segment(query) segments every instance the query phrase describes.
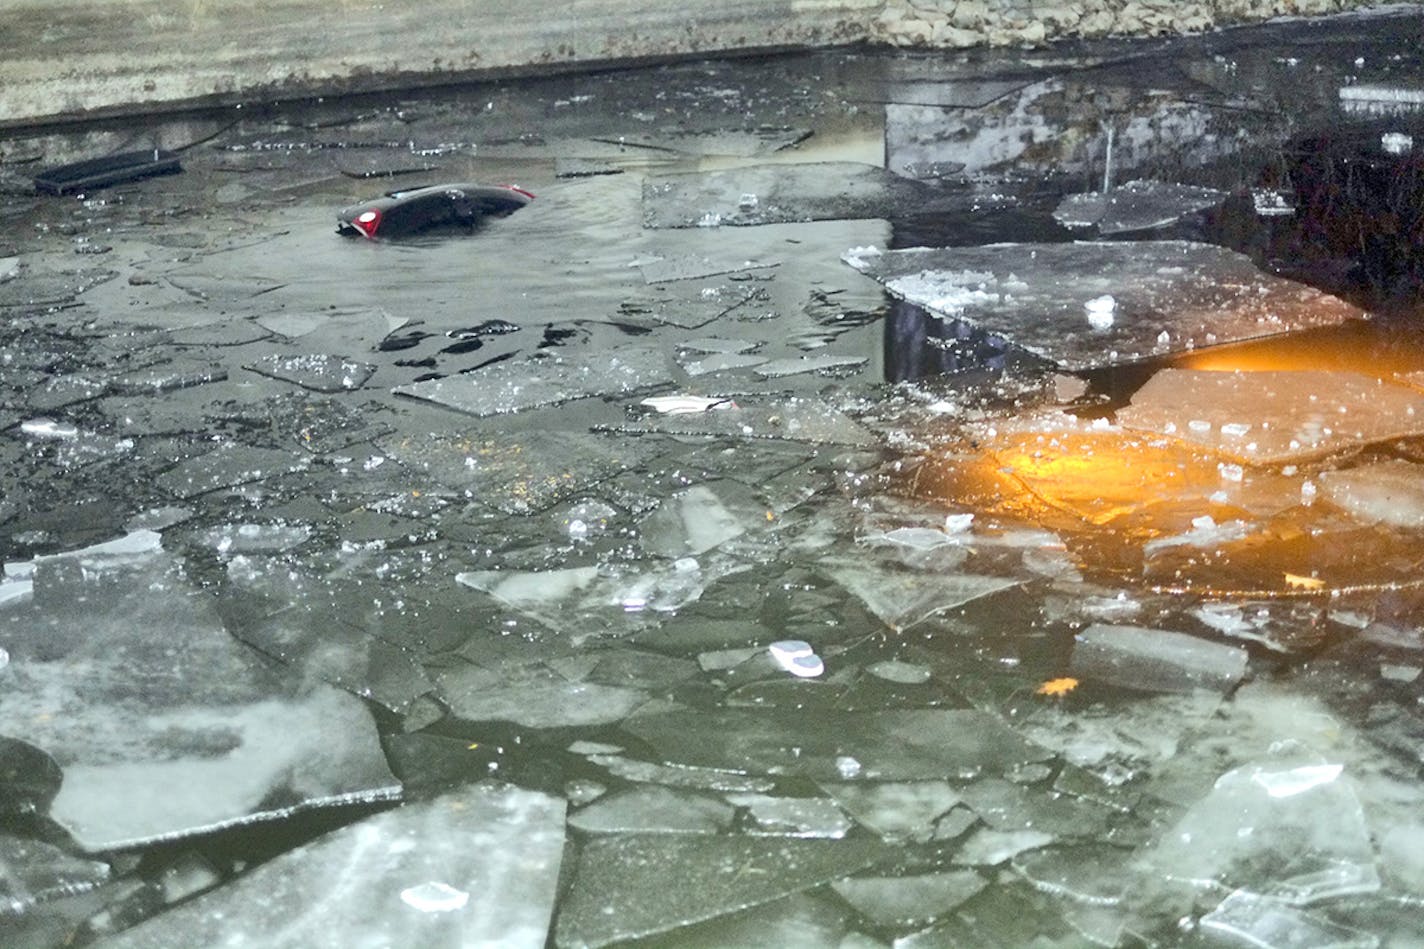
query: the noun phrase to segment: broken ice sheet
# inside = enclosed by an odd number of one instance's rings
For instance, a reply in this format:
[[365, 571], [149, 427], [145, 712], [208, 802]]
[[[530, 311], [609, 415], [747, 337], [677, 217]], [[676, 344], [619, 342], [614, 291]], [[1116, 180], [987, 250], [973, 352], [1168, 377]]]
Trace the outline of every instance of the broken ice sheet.
[[1375, 852], [1362, 806], [1342, 765], [1324, 761], [1284, 742], [1272, 758], [1233, 769], [1219, 777], [1208, 794], [1190, 807], [1146, 856], [1147, 864], [1168, 876], [1204, 887], [1237, 887], [1293, 905], [1306, 905], [1343, 895], [1371, 893], [1380, 889]]
[[922, 210], [942, 193], [936, 188], [874, 166], [848, 162], [823, 162], [740, 167], [733, 170], [648, 177], [643, 188], [644, 226], [651, 228], [692, 228], [714, 221], [722, 225], [759, 225], [798, 222], [894, 217], [908, 210]]
[[949, 783], [944, 781], [922, 781], [918, 782], [848, 783], [823, 783], [822, 788], [859, 823], [883, 837], [887, 842], [906, 841], [925, 842], [935, 837], [936, 821], [960, 802], [959, 795]]
[[813, 797], [788, 797], [749, 793], [727, 794], [728, 802], [746, 809], [750, 825], [747, 831], [750, 835], [838, 839], [844, 837], [853, 825], [832, 799]]
[[1227, 197], [1227, 193], [1210, 188], [1154, 181], [1133, 180], [1105, 192], [1075, 194], [1065, 197], [1053, 214], [1056, 220], [1068, 227], [1096, 226], [1100, 234], [1110, 235], [1167, 226], [1190, 214], [1220, 205]]
[[457, 718], [469, 722], [510, 722], [532, 728], [583, 727], [612, 724], [623, 719], [648, 700], [649, 694], [639, 689], [607, 685], [569, 678], [547, 665], [506, 663], [494, 668], [462, 664], [435, 672], [439, 695]]
[[657, 555], [672, 557], [702, 554], [766, 522], [767, 509], [752, 489], [731, 480], [720, 480], [692, 486], [669, 497], [638, 526], [643, 549]]
[[[1344, 322], [1364, 315], [1358, 308], [1312, 288], [1260, 272], [1246, 256], [1211, 245], [1180, 241], [1146, 241], [1049, 244], [1000, 244], [977, 247], [896, 250], [873, 254], [846, 254], [845, 261], [885, 285], [892, 295], [925, 308], [941, 318], [963, 320], [1072, 371], [1127, 364], [1174, 353]], [[1085, 304], [1106, 294], [1115, 299], [1113, 324], [1104, 330], [1090, 328]]]
[[1235, 686], [1246, 673], [1248, 655], [1246, 650], [1175, 632], [1128, 626], [1093, 625], [1076, 635], [1070, 670], [1075, 677], [1111, 683], [1127, 688], [1158, 692], [1188, 692], [1201, 687], [1224, 693]]
[[645, 447], [622, 445], [609, 439], [575, 432], [557, 433], [542, 430], [484, 439], [458, 435], [392, 435], [377, 443], [384, 452], [418, 476], [427, 477], [439, 485], [464, 492], [472, 499], [507, 514], [526, 514], [545, 510], [561, 501], [584, 493], [588, 487], [638, 464]]
[[434, 689], [410, 652], [382, 637], [379, 622], [368, 617], [381, 615], [370, 594], [357, 594], [354, 605], [345, 601], [344, 591], [328, 578], [311, 574], [287, 558], [237, 555], [227, 565], [228, 589], [220, 607], [232, 634], [244, 643], [300, 671], [302, 680], [322, 680], [386, 707], [397, 714], [405, 714], [416, 700]]
[[623, 724], [623, 729], [652, 745], [665, 762], [742, 772], [804, 776], [823, 781], [843, 781], [851, 769], [856, 780], [911, 781], [949, 777], [970, 778], [983, 774], [1000, 774], [1028, 762], [1046, 760], [1051, 754], [1024, 741], [993, 716], [974, 710], [895, 710], [879, 712], [845, 712], [780, 707], [775, 709], [652, 712], [632, 717]]
[[802, 840], [791, 838], [753, 838], [734, 836], [678, 836], [633, 834], [592, 839], [583, 849], [567, 900], [560, 909], [554, 943], [562, 949], [590, 949], [672, 930], [762, 904], [844, 877], [892, 854], [876, 840]]
[[393, 390], [396, 394], [427, 401], [478, 417], [512, 413], [547, 405], [555, 405], [594, 395], [614, 397], [674, 382], [669, 361], [658, 347], [621, 347], [613, 351], [580, 355], [543, 353], [521, 360], [496, 363], [469, 373], [398, 386]]
[[1303, 911], [1279, 900], [1245, 890], [1236, 890], [1201, 919], [1201, 928], [1239, 944], [1275, 949], [1279, 947], [1321, 949], [1376, 949], [1381, 943], [1373, 934], [1335, 923], [1318, 915]]
[[839, 410], [818, 400], [793, 398], [780, 403], [751, 403], [740, 399], [734, 407], [691, 415], [647, 415], [620, 423], [615, 430], [622, 432], [657, 432], [665, 434], [723, 436], [752, 439], [759, 438], [866, 447], [880, 444], [874, 435]]
[[1155, 374], [1116, 415], [1118, 423], [1127, 428], [1150, 431], [1196, 444], [1242, 464], [1265, 465], [1302, 461], [1381, 441], [1424, 434], [1424, 393], [1357, 373], [1324, 371], [1217, 372], [1168, 368]]
[[644, 786], [609, 795], [570, 815], [568, 822], [570, 826], [587, 833], [607, 834], [612, 833], [713, 834], [726, 831], [731, 825], [735, 810], [731, 805], [707, 795], [657, 786]]
[[156, 485], [179, 499], [188, 499], [212, 492], [303, 470], [309, 465], [309, 458], [292, 452], [227, 443], [211, 451], [180, 463], [156, 478]]
[[88, 851], [115, 849], [290, 814], [294, 809], [394, 797], [400, 789], [386, 767], [369, 710], [360, 700], [328, 686], [307, 684], [288, 676], [233, 639], [214, 614], [210, 600], [187, 579], [180, 563], [159, 549], [131, 552], [115, 544], [116, 553], [81, 552], [42, 560], [36, 564], [34, 601], [0, 611], [0, 644], [11, 656], [0, 695], [0, 714], [12, 734], [48, 752], [63, 769], [63, 783], [49, 813]]
[[313, 354], [291, 355], [272, 354], [244, 366], [249, 370], [268, 377], [293, 383], [307, 389], [325, 393], [359, 390], [377, 369], [373, 364], [358, 362], [342, 356], [327, 354]]
[[1323, 498], [1366, 523], [1382, 523], [1390, 526], [1416, 530], [1424, 527], [1424, 466], [1396, 459], [1343, 470], [1322, 472], [1319, 478]]
[[272, 859], [227, 884], [107, 940], [116, 949], [159, 949], [167, 946], [236, 944], [299, 949], [322, 945], [409, 945], [453, 947], [501, 946], [513, 949], [541, 949], [546, 945], [564, 847], [564, 801], [538, 792], [489, 783], [470, 786], [427, 802], [405, 806], [363, 820]]
[[853, 877], [833, 882], [832, 888], [859, 912], [880, 926], [899, 928], [928, 922], [949, 912], [969, 900], [987, 885], [986, 881], [977, 871], [961, 870], [899, 877]]
[[828, 563], [822, 570], [837, 583], [862, 601], [871, 612], [894, 629], [904, 630], [936, 614], [1018, 585], [1018, 580], [969, 574], [944, 575], [890, 569], [869, 564], [843, 565]]

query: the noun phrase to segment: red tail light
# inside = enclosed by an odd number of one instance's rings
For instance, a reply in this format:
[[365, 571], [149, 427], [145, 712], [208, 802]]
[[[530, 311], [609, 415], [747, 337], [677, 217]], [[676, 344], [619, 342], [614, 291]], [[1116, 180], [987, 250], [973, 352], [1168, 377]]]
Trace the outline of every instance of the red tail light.
[[372, 208], [362, 212], [352, 220], [353, 226], [369, 239], [374, 239], [381, 220], [381, 212], [377, 209]]

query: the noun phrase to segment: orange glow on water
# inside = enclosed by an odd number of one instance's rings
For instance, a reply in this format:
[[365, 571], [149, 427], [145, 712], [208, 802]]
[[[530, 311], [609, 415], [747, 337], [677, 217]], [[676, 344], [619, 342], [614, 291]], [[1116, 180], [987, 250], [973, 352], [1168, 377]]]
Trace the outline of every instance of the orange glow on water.
[[1392, 374], [1424, 371], [1424, 319], [1412, 326], [1366, 321], [1355, 321], [1338, 326], [1292, 334], [1252, 343], [1214, 348], [1185, 356], [1173, 362], [1176, 367], [1209, 371], [1331, 370], [1361, 372], [1388, 379]]

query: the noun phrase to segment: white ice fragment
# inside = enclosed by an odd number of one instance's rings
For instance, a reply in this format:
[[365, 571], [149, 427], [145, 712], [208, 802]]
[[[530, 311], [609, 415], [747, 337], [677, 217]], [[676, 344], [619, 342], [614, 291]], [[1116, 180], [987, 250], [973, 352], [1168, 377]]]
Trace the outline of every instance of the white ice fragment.
[[1203, 531], [1212, 530], [1216, 525], [1214, 519], [1209, 515], [1204, 515], [1193, 519], [1191, 522], [1193, 529]]
[[1382, 663], [1380, 667], [1380, 676], [1386, 680], [1406, 684], [1416, 681], [1424, 670], [1417, 666], [1410, 666]]
[[1193, 432], [1202, 434], [1210, 432], [1212, 427], [1209, 421], [1198, 419], [1193, 419], [1188, 421], [1188, 429]]
[[8, 665], [10, 657], [8, 652], [2, 647], [0, 647], [0, 669], [4, 669]]
[[72, 425], [47, 418], [37, 418], [21, 422], [20, 430], [24, 434], [39, 438], [72, 439], [78, 437], [78, 429]]
[[1093, 329], [1104, 330], [1113, 326], [1116, 301], [1112, 295], [1105, 294], [1087, 301], [1085, 307], [1089, 324]]
[[1222, 424], [1220, 428], [1222, 435], [1229, 437], [1238, 438], [1247, 434], [1251, 430], [1251, 425], [1246, 423], [1233, 422]]
[[403, 902], [420, 911], [430, 913], [443, 913], [461, 909], [469, 902], [469, 893], [462, 891], [442, 882], [427, 882], [402, 890], [400, 895]]
[[739, 209], [745, 211], [750, 211], [756, 209], [760, 203], [757, 195], [753, 193], [743, 193], [739, 198], [738, 205]]
[[844, 779], [848, 780], [854, 778], [859, 775], [862, 770], [862, 765], [857, 759], [851, 756], [839, 756], [836, 760], [836, 768], [839, 775]]
[[1308, 480], [1301, 484], [1301, 503], [1306, 506], [1312, 505], [1317, 495], [1317, 486], [1312, 482]]
[[841, 260], [858, 270], [863, 270], [865, 266], [865, 258], [882, 256], [882, 251], [873, 245], [851, 247], [841, 255]]
[[1257, 771], [1251, 775], [1251, 780], [1266, 790], [1267, 794], [1274, 798], [1291, 797], [1332, 782], [1343, 772], [1343, 764], [1321, 764], [1302, 766], [1283, 771]]
[[696, 227], [707, 228], [712, 228], [719, 227], [722, 222], [721, 215], [715, 212], [708, 211], [696, 222]]
[[1218, 464], [1218, 471], [1222, 480], [1234, 483], [1239, 483], [1243, 481], [1244, 475], [1244, 468], [1240, 465], [1222, 462]]
[[971, 528], [974, 517], [974, 513], [968, 513], [952, 514], [947, 516], [945, 520], [945, 532], [950, 534], [959, 533], [963, 533]]
[[1411, 135], [1395, 132], [1388, 132], [1381, 135], [1381, 147], [1387, 154], [1396, 155], [1402, 155], [1411, 152], [1413, 148], [1413, 140]]
[[799, 640], [785, 640], [772, 643], [768, 648], [771, 655], [782, 668], [796, 676], [806, 678], [813, 678], [821, 675], [825, 670], [824, 663], [807, 642]]
[[1165, 348], [1169, 346], [1171, 341], [1170, 333], [1166, 330], [1163, 330], [1158, 336], [1156, 340], [1158, 347]]
[[737, 408], [735, 404], [730, 398], [715, 398], [692, 395], [675, 395], [652, 397], [642, 400], [640, 404], [664, 414], [678, 415], [687, 414], [696, 414], [715, 409]]

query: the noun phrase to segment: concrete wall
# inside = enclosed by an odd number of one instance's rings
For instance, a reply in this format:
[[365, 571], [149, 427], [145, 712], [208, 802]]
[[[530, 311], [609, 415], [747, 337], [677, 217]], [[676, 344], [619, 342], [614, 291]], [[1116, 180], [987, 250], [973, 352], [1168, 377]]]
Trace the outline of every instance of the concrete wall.
[[643, 59], [707, 52], [841, 44], [865, 40], [896, 45], [957, 47], [982, 43], [1037, 43], [1056, 36], [1175, 31], [1288, 12], [1323, 13], [1360, 5], [1363, 0], [704, 0], [260, 0], [0, 0], [0, 127], [114, 113], [134, 108], [248, 100], [273, 96], [377, 89], [417, 81], [451, 80], [506, 70]]

